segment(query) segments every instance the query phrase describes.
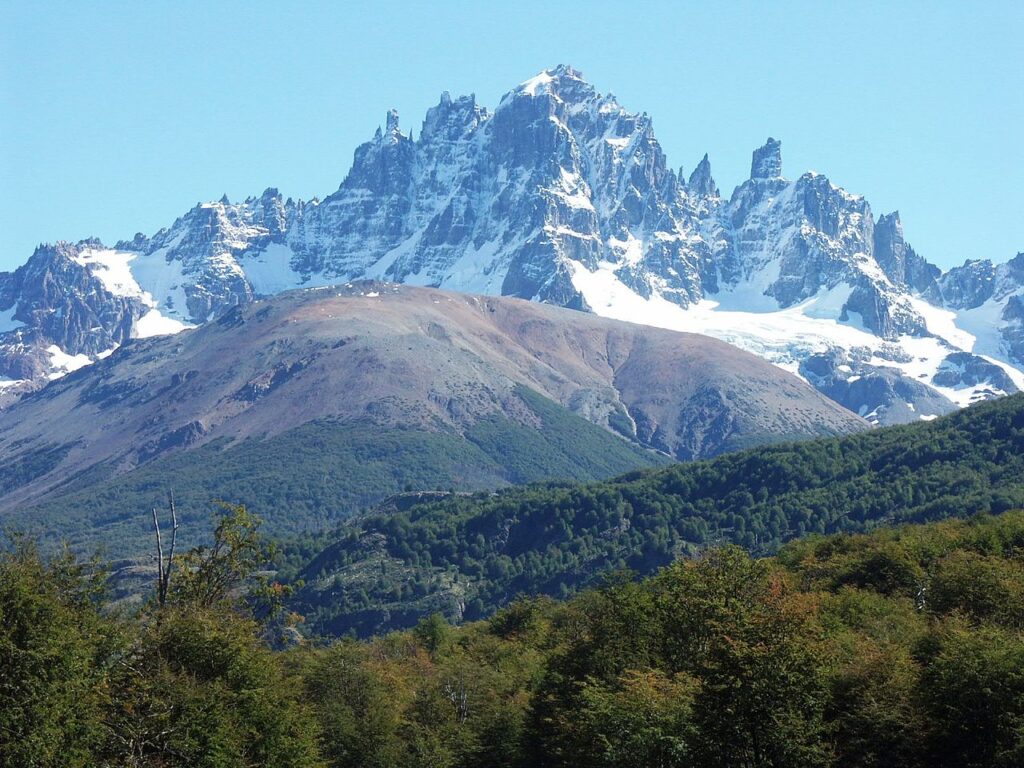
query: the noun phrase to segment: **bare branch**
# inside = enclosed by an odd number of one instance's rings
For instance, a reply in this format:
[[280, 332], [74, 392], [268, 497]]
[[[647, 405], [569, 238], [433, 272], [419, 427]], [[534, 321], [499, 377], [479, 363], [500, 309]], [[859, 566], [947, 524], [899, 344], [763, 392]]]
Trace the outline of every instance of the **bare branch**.
[[157, 547], [158, 585], [157, 599], [160, 607], [165, 605], [169, 591], [169, 585], [176, 541], [176, 537], [179, 526], [176, 515], [173, 492], [169, 492], [169, 503], [172, 525], [169, 551], [165, 561], [158, 511], [154, 506], [152, 511]]
[[173, 560], [177, 531], [179, 527], [176, 514], [173, 491], [169, 491], [169, 502], [172, 524], [172, 533], [166, 568], [164, 569], [162, 586], [163, 594], [163, 599], [165, 602], [169, 589], [169, 585]]
[[157, 511], [155, 507], [152, 510], [157, 548], [158, 584], [158, 602], [162, 607], [164, 600], [163, 590], [164, 576], [164, 560], [162, 540]]

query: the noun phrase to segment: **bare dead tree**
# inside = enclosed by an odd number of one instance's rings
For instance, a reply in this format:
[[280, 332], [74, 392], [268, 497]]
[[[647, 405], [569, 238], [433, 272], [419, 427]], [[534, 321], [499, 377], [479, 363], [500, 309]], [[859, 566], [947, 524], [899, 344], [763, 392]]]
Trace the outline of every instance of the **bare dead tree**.
[[163, 543], [159, 521], [159, 516], [155, 506], [152, 510], [157, 549], [158, 583], [157, 597], [159, 606], [163, 607], [167, 600], [177, 532], [179, 527], [176, 514], [173, 491], [168, 494], [169, 505], [172, 525], [169, 549], [166, 562], [164, 556]]

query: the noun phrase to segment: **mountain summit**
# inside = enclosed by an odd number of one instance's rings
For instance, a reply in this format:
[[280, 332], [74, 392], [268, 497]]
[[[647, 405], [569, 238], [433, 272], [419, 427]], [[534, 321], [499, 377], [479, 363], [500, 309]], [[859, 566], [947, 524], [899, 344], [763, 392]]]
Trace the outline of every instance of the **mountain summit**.
[[706, 155], [688, 179], [670, 168], [649, 116], [628, 111], [611, 95], [601, 94], [572, 67], [560, 66], [528, 79], [505, 95], [492, 112], [470, 97], [445, 94], [426, 114], [417, 138], [403, 132], [393, 109], [370, 140], [356, 149], [352, 168], [337, 190], [322, 200], [294, 201], [272, 189], [239, 203], [201, 203], [164, 230], [107, 247], [95, 241], [40, 247], [20, 269], [0, 276], [0, 386], [9, 395], [86, 364], [131, 339], [205, 323], [232, 307], [291, 288], [369, 279], [536, 300], [637, 322], [717, 336], [800, 375], [824, 393], [876, 423], [917, 420], [1024, 387], [1024, 272], [1020, 256], [1006, 264], [972, 262], [943, 274], [907, 245], [898, 213], [876, 217], [865, 199], [842, 190], [821, 174], [807, 173], [792, 181], [782, 177], [781, 143], [772, 137], [752, 155], [751, 178], [721, 198]]

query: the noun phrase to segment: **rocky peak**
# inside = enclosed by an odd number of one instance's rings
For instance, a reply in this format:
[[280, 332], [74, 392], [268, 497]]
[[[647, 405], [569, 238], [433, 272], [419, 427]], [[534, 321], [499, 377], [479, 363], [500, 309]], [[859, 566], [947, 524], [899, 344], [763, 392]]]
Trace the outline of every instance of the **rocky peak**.
[[1009, 321], [1024, 321], [1024, 297], [1017, 295], [1009, 298], [1002, 314], [1002, 319]]
[[1001, 284], [996, 288], [1001, 294], [1009, 291], [1013, 291], [1024, 286], [1024, 252], [1020, 252], [1006, 263], [1001, 271]]
[[[390, 109], [386, 115], [386, 132], [382, 133], [379, 126], [372, 141], [365, 143], [356, 149], [352, 168], [339, 189], [364, 188], [372, 191], [390, 194], [399, 194], [405, 191], [408, 181], [408, 174], [412, 166], [415, 149], [413, 141], [400, 132], [397, 109]], [[337, 199], [335, 195], [324, 201], [329, 203]]]
[[439, 103], [427, 111], [420, 133], [419, 145], [429, 144], [437, 140], [448, 141], [457, 141], [472, 135], [489, 117], [488, 111], [476, 103], [475, 95], [463, 96], [453, 100], [446, 90], [441, 96]]
[[280, 238], [288, 228], [288, 205], [284, 202], [280, 193], [276, 188], [267, 188], [258, 199], [250, 202], [253, 222], [258, 226], [264, 227], [272, 238]]
[[120, 250], [137, 251], [141, 252], [147, 250], [149, 243], [149, 238], [141, 232], [137, 232], [131, 240], [120, 240], [115, 245], [115, 249]]
[[399, 115], [397, 109], [391, 108], [386, 112], [385, 119], [385, 125], [383, 130], [378, 126], [373, 137], [374, 143], [381, 144], [396, 144], [409, 139], [401, 133], [399, 122]]
[[560, 79], [564, 78], [566, 79], [583, 81], [583, 73], [575, 69], [571, 65], [563, 64], [559, 64], [550, 71], [553, 76]]
[[905, 274], [907, 245], [904, 238], [902, 225], [898, 211], [880, 215], [874, 227], [874, 255], [877, 261], [890, 280], [896, 285], [905, 285]]
[[1005, 324], [1001, 330], [1001, 337], [1009, 352], [1015, 359], [1024, 363], [1024, 291], [1008, 298], [1001, 314], [1001, 318]]
[[[46, 347], [53, 345], [68, 355], [96, 355], [110, 350], [130, 338], [134, 324], [147, 310], [137, 297], [113, 293], [88, 264], [85, 253], [104, 246], [93, 238], [74, 244], [63, 241], [38, 247], [30, 259], [9, 277], [5, 301], [16, 302], [15, 318], [26, 326], [15, 333], [22, 337], [27, 333]], [[44, 350], [15, 343], [15, 354], [0, 355], [8, 370], [0, 369], [0, 377], [20, 378], [17, 374], [11, 375], [11, 369], [23, 370], [30, 367], [25, 360], [38, 358]]]
[[905, 240], [899, 212], [895, 211], [889, 214], [880, 215], [874, 225], [873, 240], [873, 255], [885, 274], [896, 287], [909, 288], [918, 293], [937, 296], [938, 290], [936, 280], [941, 274], [940, 270], [927, 262], [914, 251]]
[[[719, 191], [712, 176], [708, 154], [705, 153], [703, 157], [689, 177], [687, 184], [687, 191], [699, 197], [719, 197]], [[680, 172], [680, 178], [682, 178], [682, 172]]]
[[940, 278], [939, 285], [942, 300], [948, 306], [955, 309], [973, 309], [985, 303], [994, 294], [996, 278], [996, 266], [989, 260], [967, 260], [963, 265], [952, 269]]
[[997, 265], [989, 260], [967, 260], [963, 265], [951, 269], [939, 279], [938, 283], [941, 299], [948, 307], [955, 309], [975, 309], [990, 300], [1003, 301], [1014, 295], [1020, 295], [1024, 289], [1024, 254], [1020, 254], [1005, 263]]
[[753, 152], [750, 179], [763, 179], [770, 180], [782, 178], [781, 141], [769, 137], [764, 145]]

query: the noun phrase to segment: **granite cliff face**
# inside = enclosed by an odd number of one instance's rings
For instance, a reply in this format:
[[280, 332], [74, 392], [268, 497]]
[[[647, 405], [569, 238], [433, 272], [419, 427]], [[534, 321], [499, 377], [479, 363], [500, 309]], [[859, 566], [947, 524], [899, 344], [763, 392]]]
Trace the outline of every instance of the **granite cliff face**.
[[[875, 216], [865, 198], [848, 193], [817, 172], [785, 179], [780, 142], [771, 138], [753, 153], [750, 177], [727, 198], [721, 196], [706, 154], [689, 175], [671, 170], [647, 115], [628, 112], [611, 94], [601, 94], [570, 66], [540, 73], [509, 92], [492, 112], [472, 98], [444, 95], [427, 114], [417, 137], [403, 131], [393, 110], [371, 140], [357, 148], [351, 169], [337, 191], [322, 200], [294, 201], [269, 188], [259, 198], [201, 204], [150, 238], [140, 234], [109, 249], [94, 242], [41, 247], [25, 266], [0, 281], [0, 373], [8, 396], [68, 369], [65, 355], [91, 360], [133, 337], [202, 324], [235, 306], [291, 288], [370, 279], [535, 300], [674, 329], [709, 333], [762, 356], [835, 394], [837, 381], [883, 380], [892, 385], [840, 387], [839, 401], [878, 424], [930, 416], [1024, 386], [1024, 256], [1003, 264], [972, 262], [943, 274], [907, 244], [898, 213]], [[970, 373], [954, 384], [946, 372], [965, 367], [994, 372], [984, 381]]]
[[[37, 382], [57, 377], [106, 354], [130, 338], [148, 308], [140, 300], [111, 290], [91, 267], [86, 254], [99, 244], [87, 241], [76, 245], [65, 243], [40, 246], [25, 264], [12, 273], [0, 274], [0, 374], [8, 379]], [[0, 379], [0, 399], [6, 388]]]

